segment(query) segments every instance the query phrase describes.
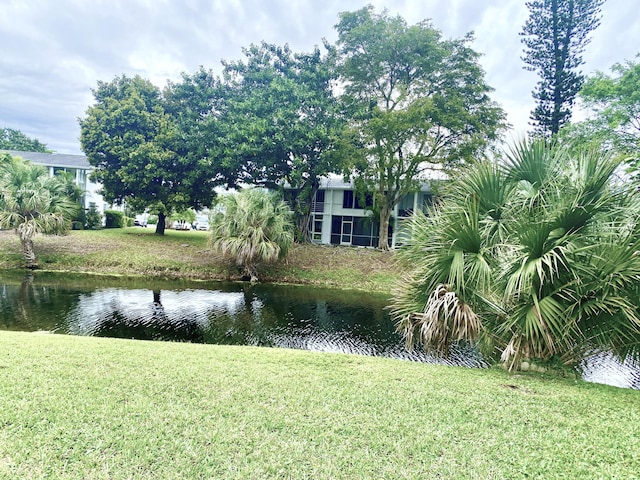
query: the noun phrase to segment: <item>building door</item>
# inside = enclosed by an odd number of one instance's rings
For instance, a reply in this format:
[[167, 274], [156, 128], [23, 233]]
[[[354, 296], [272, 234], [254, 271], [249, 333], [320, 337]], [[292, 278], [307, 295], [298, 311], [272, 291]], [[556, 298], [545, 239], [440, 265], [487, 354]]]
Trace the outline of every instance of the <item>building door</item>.
[[353, 216], [344, 216], [342, 220], [341, 233], [341, 237], [340, 241], [341, 245], [351, 245], [352, 241], [353, 227]]

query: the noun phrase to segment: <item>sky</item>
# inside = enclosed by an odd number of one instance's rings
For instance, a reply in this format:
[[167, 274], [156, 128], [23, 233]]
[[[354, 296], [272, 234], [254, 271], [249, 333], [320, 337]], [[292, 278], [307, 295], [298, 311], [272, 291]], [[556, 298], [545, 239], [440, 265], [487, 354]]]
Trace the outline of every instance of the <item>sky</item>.
[[[530, 112], [535, 105], [531, 95], [538, 78], [535, 72], [524, 71], [522, 59], [523, 48], [518, 35], [529, 14], [524, 0], [146, 0], [0, 0], [0, 128], [16, 129], [43, 142], [58, 153], [81, 154], [78, 119], [84, 117], [93, 100], [92, 90], [99, 81], [110, 81], [121, 75], [140, 75], [162, 88], [169, 80], [178, 81], [182, 72], [193, 74], [201, 65], [220, 74], [222, 61], [242, 59], [242, 48], [263, 41], [280, 45], [288, 44], [294, 51], [310, 51], [324, 39], [334, 43], [337, 37], [335, 28], [340, 12], [358, 10], [370, 2], [379, 14], [385, 7], [391, 15], [400, 15], [411, 25], [429, 18], [445, 38], [459, 38], [473, 30], [475, 38], [471, 48], [482, 54], [481, 61], [488, 84], [495, 88], [492, 97], [507, 113], [512, 129], [508, 135], [516, 139], [527, 133]], [[634, 60], [640, 48], [640, 0], [606, 0], [602, 10], [602, 20], [583, 56], [585, 63], [580, 69], [587, 75], [600, 71], [607, 72], [614, 63]], [[579, 110], [574, 116], [579, 120], [585, 116]]]

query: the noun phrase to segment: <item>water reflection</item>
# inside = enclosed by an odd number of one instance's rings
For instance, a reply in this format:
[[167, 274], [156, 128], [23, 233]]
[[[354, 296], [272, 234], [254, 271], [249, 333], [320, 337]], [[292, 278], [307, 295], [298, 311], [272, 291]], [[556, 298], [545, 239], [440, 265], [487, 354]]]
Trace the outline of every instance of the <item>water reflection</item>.
[[[194, 284], [158, 283], [151, 285], [126, 285], [97, 279], [46, 277], [42, 278], [30, 276], [22, 281], [7, 279], [0, 281], [0, 329], [29, 331], [46, 330], [69, 334], [172, 341], [280, 347], [389, 357], [415, 361], [472, 367], [486, 367], [486, 363], [470, 348], [458, 348], [446, 359], [433, 357], [419, 350], [407, 351], [386, 311], [387, 298], [383, 296], [303, 287], [214, 283], [194, 288]], [[632, 364], [621, 365], [604, 356], [585, 364], [585, 378], [592, 381], [640, 389], [640, 369]]]

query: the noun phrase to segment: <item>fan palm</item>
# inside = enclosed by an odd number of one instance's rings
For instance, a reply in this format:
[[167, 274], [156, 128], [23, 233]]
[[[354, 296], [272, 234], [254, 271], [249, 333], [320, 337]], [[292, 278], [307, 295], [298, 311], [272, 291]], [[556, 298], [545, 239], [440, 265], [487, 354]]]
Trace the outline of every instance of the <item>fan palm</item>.
[[[621, 161], [595, 152], [570, 155], [564, 149], [538, 141], [521, 143], [512, 149], [501, 163], [481, 162], [471, 167], [451, 183], [440, 206], [431, 210], [428, 216], [416, 216], [412, 222], [413, 240], [398, 254], [409, 264], [416, 266], [413, 275], [400, 285], [392, 307], [398, 325], [410, 342], [416, 339], [428, 349], [445, 353], [452, 341], [476, 342], [488, 356], [498, 356], [509, 369], [517, 369], [526, 358], [548, 360], [553, 357], [575, 364], [589, 352], [613, 351], [622, 356], [639, 353], [640, 329], [638, 286], [640, 280], [639, 199], [633, 188], [615, 183], [615, 172]], [[436, 307], [443, 297], [436, 294], [443, 288], [458, 299], [445, 310]]]
[[257, 267], [258, 263], [273, 263], [285, 256], [293, 243], [293, 232], [292, 215], [287, 205], [273, 193], [257, 188], [246, 188], [234, 194], [222, 196], [210, 218], [211, 238], [211, 247], [226, 257], [234, 259], [244, 270], [248, 278], [253, 282], [258, 280]]
[[15, 157], [0, 167], [0, 228], [13, 228], [20, 239], [26, 267], [32, 269], [38, 266], [33, 244], [33, 239], [37, 233], [53, 234], [65, 231], [69, 225], [69, 220], [77, 208], [76, 204], [67, 197], [65, 191], [65, 185], [56, 178], [50, 177], [44, 168]]

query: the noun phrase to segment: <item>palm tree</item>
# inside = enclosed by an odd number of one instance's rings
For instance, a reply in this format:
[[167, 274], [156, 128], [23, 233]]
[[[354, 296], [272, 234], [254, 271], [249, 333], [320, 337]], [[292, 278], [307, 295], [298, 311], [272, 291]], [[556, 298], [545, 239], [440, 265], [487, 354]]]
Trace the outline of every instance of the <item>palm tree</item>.
[[246, 188], [234, 194], [222, 196], [218, 202], [210, 219], [211, 237], [211, 247], [226, 257], [234, 259], [244, 270], [248, 278], [253, 282], [258, 281], [257, 268], [258, 263], [273, 263], [285, 256], [293, 243], [293, 230], [292, 215], [287, 205], [273, 193], [257, 188]]
[[620, 160], [594, 152], [568, 154], [568, 150], [538, 140], [519, 144], [510, 150], [501, 163], [480, 162], [461, 174], [450, 184], [443, 201], [426, 215], [416, 216], [411, 225], [413, 235], [411, 243], [398, 254], [409, 264], [415, 266], [412, 276], [400, 284], [392, 306], [393, 314], [409, 343], [423, 343], [428, 350], [444, 353], [454, 341], [477, 343], [487, 356], [497, 358], [509, 369], [519, 369], [525, 359], [545, 361], [555, 358], [569, 364], [577, 364], [586, 354], [612, 350], [622, 358], [628, 355], [640, 356], [640, 292], [637, 286], [640, 279], [640, 199], [633, 188], [615, 180]]
[[54, 177], [50, 177], [44, 168], [25, 161], [18, 157], [14, 157], [0, 167], [0, 228], [13, 228], [20, 239], [25, 260], [26, 267], [32, 269], [38, 267], [33, 245], [33, 239], [38, 232], [47, 234], [60, 233], [68, 229], [70, 219], [76, 211], [77, 206], [65, 195], [65, 185]]

